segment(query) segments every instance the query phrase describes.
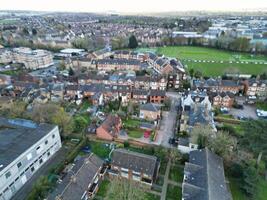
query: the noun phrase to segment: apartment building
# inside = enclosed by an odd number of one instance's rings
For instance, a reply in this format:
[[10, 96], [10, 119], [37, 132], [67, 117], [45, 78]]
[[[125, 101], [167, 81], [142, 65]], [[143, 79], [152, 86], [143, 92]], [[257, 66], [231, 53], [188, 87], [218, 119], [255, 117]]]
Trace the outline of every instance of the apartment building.
[[0, 118], [0, 139], [0, 200], [10, 200], [22, 186], [32, 177], [35, 172], [57, 152], [61, 147], [61, 141], [58, 128], [57, 126], [49, 124], [37, 124], [29, 120]]
[[53, 54], [48, 51], [39, 49], [35, 50], [29, 49], [31, 48], [19, 47], [21, 48], [16, 48], [9, 50], [1, 51], [0, 54], [0, 63], [8, 63], [13, 62], [20, 63], [24, 64], [25, 68], [30, 69], [36, 69], [45, 68], [50, 66], [54, 64], [53, 59]]

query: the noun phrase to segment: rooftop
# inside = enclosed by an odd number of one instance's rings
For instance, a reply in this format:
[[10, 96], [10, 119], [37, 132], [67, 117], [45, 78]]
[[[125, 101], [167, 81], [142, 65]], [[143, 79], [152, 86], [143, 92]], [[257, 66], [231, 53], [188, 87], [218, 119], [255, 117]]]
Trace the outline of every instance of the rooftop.
[[20, 119], [12, 119], [12, 120], [4, 118], [0, 118], [0, 165], [2, 165], [2, 170], [7, 166], [23, 153], [29, 148], [55, 128], [55, 125], [45, 124], [36, 124], [32, 121]]

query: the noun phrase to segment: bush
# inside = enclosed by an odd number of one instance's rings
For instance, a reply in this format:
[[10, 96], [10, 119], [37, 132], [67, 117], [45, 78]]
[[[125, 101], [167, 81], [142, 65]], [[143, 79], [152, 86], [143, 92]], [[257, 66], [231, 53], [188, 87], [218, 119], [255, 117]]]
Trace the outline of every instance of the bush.
[[129, 141], [124, 141], [124, 145], [123, 143], [124, 147], [125, 148], [131, 147], [130, 146], [130, 145]]
[[241, 164], [237, 163], [234, 163], [230, 166], [229, 171], [230, 175], [236, 178], [242, 178], [243, 176], [243, 166]]

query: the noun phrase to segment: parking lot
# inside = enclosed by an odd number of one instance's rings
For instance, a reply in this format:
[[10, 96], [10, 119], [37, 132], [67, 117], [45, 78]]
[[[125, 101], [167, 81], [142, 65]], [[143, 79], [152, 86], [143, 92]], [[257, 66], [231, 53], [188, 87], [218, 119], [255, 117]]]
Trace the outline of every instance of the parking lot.
[[233, 115], [236, 118], [241, 118], [239, 117], [243, 118], [254, 119], [258, 119], [258, 116], [256, 114], [256, 107], [253, 105], [244, 105], [244, 108], [243, 109], [239, 109], [231, 108], [229, 112], [229, 114]]

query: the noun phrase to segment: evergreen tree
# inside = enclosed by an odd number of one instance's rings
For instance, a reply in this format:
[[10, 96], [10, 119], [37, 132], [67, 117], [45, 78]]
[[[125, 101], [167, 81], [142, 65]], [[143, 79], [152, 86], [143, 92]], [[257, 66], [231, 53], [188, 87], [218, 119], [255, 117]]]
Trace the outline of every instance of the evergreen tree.
[[136, 38], [133, 34], [132, 37], [131, 35], [129, 39], [129, 43], [128, 47], [133, 49], [138, 47], [138, 43]]

